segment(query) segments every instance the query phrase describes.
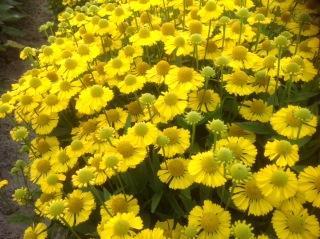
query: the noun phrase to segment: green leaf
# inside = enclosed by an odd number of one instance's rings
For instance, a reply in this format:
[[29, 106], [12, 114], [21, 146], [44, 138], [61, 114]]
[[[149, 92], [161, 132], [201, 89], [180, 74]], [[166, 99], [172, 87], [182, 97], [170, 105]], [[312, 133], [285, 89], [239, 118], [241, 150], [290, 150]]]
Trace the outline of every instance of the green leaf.
[[235, 124], [239, 125], [242, 128], [249, 131], [259, 134], [266, 135], [270, 135], [274, 134], [274, 132], [270, 126], [269, 124], [265, 124], [256, 122], [240, 122]]
[[152, 196], [151, 203], [151, 213], [154, 213], [156, 210], [160, 202], [163, 195], [163, 191], [161, 191], [156, 193]]
[[292, 169], [298, 173], [299, 173], [304, 170], [304, 167], [305, 169], [306, 165], [295, 165], [290, 167], [292, 168]]

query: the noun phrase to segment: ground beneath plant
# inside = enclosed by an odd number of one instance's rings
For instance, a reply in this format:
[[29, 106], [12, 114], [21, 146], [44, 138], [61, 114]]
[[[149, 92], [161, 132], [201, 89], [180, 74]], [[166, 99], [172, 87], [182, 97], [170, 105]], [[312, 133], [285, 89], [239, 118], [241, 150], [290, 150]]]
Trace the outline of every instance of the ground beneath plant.
[[[13, 215], [19, 213], [19, 207], [11, 200], [11, 196], [13, 189], [22, 185], [17, 178], [12, 177], [10, 174], [10, 170], [15, 161], [21, 157], [18, 145], [11, 140], [9, 133], [12, 126], [8, 120], [0, 120], [0, 179], [5, 178], [10, 181], [10, 185], [6, 190], [5, 194], [5, 199], [0, 199], [0, 239], [18, 239], [22, 238], [23, 230], [27, 225], [13, 224], [8, 222], [10, 217], [12, 221]], [[14, 39], [18, 43], [26, 46], [39, 47], [46, 41], [45, 37], [40, 33], [38, 31], [39, 26], [52, 19], [52, 15], [48, 9], [47, 0], [23, 0], [22, 3], [21, 9], [27, 16], [16, 25], [25, 32], [25, 36], [20, 39]], [[0, 52], [0, 94], [9, 89], [11, 84], [17, 81], [22, 73], [28, 69], [28, 65], [19, 59], [19, 49], [9, 48], [6, 52]]]

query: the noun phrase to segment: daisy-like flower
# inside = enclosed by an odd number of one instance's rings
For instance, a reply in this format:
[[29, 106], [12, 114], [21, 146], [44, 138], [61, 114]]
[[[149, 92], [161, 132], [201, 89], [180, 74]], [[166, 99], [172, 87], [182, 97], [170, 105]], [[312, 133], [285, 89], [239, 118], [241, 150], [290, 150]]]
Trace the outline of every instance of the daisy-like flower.
[[190, 133], [187, 129], [178, 128], [175, 126], [171, 127], [170, 127], [163, 130], [163, 135], [167, 137], [170, 141], [162, 148], [165, 149], [159, 152], [162, 156], [170, 158], [176, 155], [177, 154], [182, 154], [189, 148], [190, 144]]
[[308, 165], [299, 175], [299, 186], [305, 195], [307, 201], [312, 203], [313, 206], [320, 208], [320, 166], [315, 167], [309, 166]]
[[63, 77], [64, 78], [70, 80], [74, 79], [85, 72], [86, 70], [87, 72], [87, 63], [86, 61], [82, 59], [80, 55], [74, 54], [76, 55], [72, 55], [64, 60], [61, 65], [58, 71], [59, 75], [62, 75]]
[[254, 78], [243, 71], [239, 70], [238, 70], [230, 74], [228, 74], [224, 75], [223, 79], [226, 83], [224, 87], [228, 92], [228, 93], [241, 96], [249, 95], [253, 93], [254, 92], [254, 88], [252, 84], [254, 82]]
[[96, 176], [97, 173], [94, 167], [92, 167], [86, 166], [82, 168], [76, 171], [77, 172], [73, 175], [72, 176], [72, 182], [75, 187], [82, 188], [90, 186], [95, 184]]
[[117, 85], [121, 93], [128, 94], [132, 93], [143, 88], [145, 81], [145, 77], [141, 76], [137, 76], [132, 74], [127, 74], [122, 81], [119, 82], [118, 85]]
[[50, 219], [58, 219], [58, 220], [64, 216], [64, 212], [66, 207], [66, 201], [62, 199], [54, 199], [50, 201], [49, 201], [47, 206], [45, 209], [44, 215]]
[[34, 118], [31, 120], [32, 126], [32, 127], [35, 131], [37, 134], [44, 135], [51, 133], [54, 128], [58, 125], [59, 116], [55, 113], [48, 114], [44, 113], [41, 113], [37, 115], [35, 114]]
[[136, 217], [139, 213], [140, 209], [138, 202], [138, 200], [131, 195], [119, 194], [115, 194], [117, 195], [113, 195], [104, 203], [106, 208], [108, 209], [108, 213], [102, 205], [100, 211], [102, 217], [102, 221], [106, 221], [110, 219], [113, 216], [115, 216], [120, 213], [120, 214], [125, 213], [131, 213], [135, 215]]
[[193, 50], [193, 48], [191, 44], [190, 43], [190, 36], [186, 32], [182, 32], [177, 35], [167, 37], [165, 42], [165, 50], [166, 54], [170, 55], [174, 53], [175, 53], [176, 56], [185, 56], [191, 54], [191, 53]]
[[299, 160], [299, 156], [298, 151], [299, 150], [298, 145], [294, 144], [293, 145], [289, 142], [285, 140], [275, 140], [271, 142], [269, 140], [265, 146], [265, 150], [264, 155], [273, 161], [274, 159], [278, 166], [292, 166]]
[[246, 130], [240, 126], [241, 125], [234, 123], [230, 123], [232, 124], [228, 125], [228, 130], [227, 135], [230, 136], [238, 137], [242, 137], [249, 140], [250, 142], [254, 143], [256, 139], [256, 134], [250, 131]]
[[176, 116], [180, 114], [184, 113], [184, 111], [187, 106], [187, 96], [185, 92], [175, 91], [177, 90], [171, 90], [173, 91], [164, 92], [163, 95], [159, 96], [154, 105], [156, 109], [159, 113], [162, 118], [167, 121], [172, 119]]
[[274, 165], [269, 165], [264, 168], [260, 169], [256, 176], [257, 185], [261, 191], [264, 196], [268, 197], [272, 196], [273, 202], [280, 202], [293, 196], [296, 192], [298, 188], [298, 182], [295, 174], [289, 170], [290, 169], [285, 170]]
[[65, 175], [59, 173], [55, 173], [51, 172], [52, 173], [48, 173], [45, 177], [40, 180], [39, 181], [39, 182], [42, 192], [49, 194], [52, 193], [56, 193], [61, 192], [61, 191], [63, 187], [63, 182], [64, 182], [66, 178]]
[[273, 227], [279, 239], [296, 238], [302, 239], [305, 238], [315, 239], [320, 237], [320, 231], [319, 222], [315, 216], [309, 214], [307, 210], [302, 208], [303, 209], [297, 209], [284, 211], [278, 210], [274, 211], [273, 215], [272, 220]]
[[47, 231], [47, 227], [46, 224], [42, 223], [38, 223], [38, 224], [31, 226], [25, 229], [23, 236], [23, 239], [46, 239], [48, 235]]
[[117, 75], [120, 76], [125, 75], [130, 69], [130, 62], [129, 60], [124, 58], [117, 57], [115, 58], [110, 59], [104, 68], [104, 71], [108, 73], [108, 76], [113, 77]]
[[231, 217], [229, 212], [224, 210], [223, 208], [216, 204], [215, 204], [208, 200], [205, 200], [203, 206], [197, 206], [193, 208], [189, 214], [188, 219], [188, 225], [193, 227], [197, 229], [198, 233], [198, 238], [229, 238], [230, 234], [230, 225]]
[[110, 149], [111, 152], [115, 152], [121, 154], [126, 164], [129, 168], [134, 168], [144, 160], [146, 155], [146, 151], [145, 146], [137, 145], [133, 143], [131, 139], [127, 136], [123, 136], [118, 139], [114, 141], [113, 145], [115, 146]]
[[78, 159], [79, 158], [74, 155], [70, 155], [70, 154], [66, 152], [66, 149], [61, 148], [57, 150], [56, 150], [51, 154], [52, 170], [56, 172], [64, 173], [68, 171], [74, 167], [77, 162]]
[[198, 13], [201, 19], [201, 21], [206, 23], [212, 20], [217, 20], [222, 13], [223, 11], [222, 5], [221, 7], [217, 2], [213, 0], [208, 0], [205, 5], [200, 9]]
[[30, 175], [30, 180], [34, 182], [36, 182], [39, 180], [41, 180], [46, 177], [47, 174], [51, 171], [52, 167], [50, 161], [51, 160], [47, 157], [41, 157], [43, 158], [38, 158], [31, 162]]
[[67, 101], [69, 99], [77, 94], [81, 89], [81, 82], [77, 80], [74, 80], [72, 81], [64, 79], [63, 81], [62, 79], [52, 84], [52, 89], [51, 87], [50, 91], [52, 94], [56, 94], [59, 98], [59, 99]]
[[311, 62], [307, 59], [303, 59], [302, 57], [298, 56], [292, 56], [294, 57], [290, 58], [289, 57], [281, 59], [282, 70], [281, 73], [285, 80], [290, 80], [294, 82], [300, 82], [298, 81], [308, 82], [314, 79], [314, 78], [317, 74], [317, 70], [316, 69]]
[[195, 182], [200, 183], [213, 188], [218, 187], [225, 184], [226, 180], [225, 176], [224, 175], [224, 165], [217, 161], [212, 151], [207, 151], [209, 152], [199, 153], [193, 156], [189, 164], [188, 169], [190, 174], [193, 178]]
[[159, 178], [162, 182], [169, 184], [169, 188], [176, 189], [184, 189], [189, 187], [193, 182], [192, 176], [190, 175], [188, 171], [188, 167], [189, 161], [182, 158], [175, 158], [167, 160], [160, 165], [160, 169], [157, 174]]
[[220, 99], [219, 95], [212, 90], [210, 89], [201, 89], [199, 90], [193, 91], [189, 93], [188, 98], [188, 105], [191, 109], [195, 110], [199, 110], [203, 112], [205, 112], [214, 111], [220, 103]]
[[236, 160], [237, 160], [244, 163], [249, 166], [252, 166], [256, 160], [257, 150], [253, 143], [252, 144], [249, 140], [242, 137], [228, 137], [225, 139], [218, 140], [216, 146], [216, 150], [218, 150], [221, 148], [226, 148], [231, 150]]
[[127, 239], [131, 238], [136, 234], [136, 230], [141, 230], [143, 227], [143, 223], [140, 217], [137, 216], [132, 213], [120, 213], [115, 216], [111, 218], [104, 224], [100, 234], [101, 238], [123, 239]]
[[243, 69], [256, 69], [254, 70], [261, 68], [261, 59], [256, 54], [249, 52], [247, 48], [241, 45], [239, 45], [232, 48], [229, 49], [231, 50], [226, 51], [226, 55], [230, 57], [230, 61], [229, 65], [236, 70]]
[[71, 226], [81, 224], [79, 223], [83, 222], [87, 221], [92, 211], [95, 207], [95, 201], [93, 195], [89, 192], [84, 192], [80, 190], [74, 190], [74, 191], [68, 194], [65, 200], [66, 204], [66, 207], [64, 217], [65, 221]]
[[109, 101], [113, 98], [113, 91], [106, 87], [105, 87], [98, 85], [94, 85], [84, 90], [80, 93], [79, 98], [76, 103], [76, 108], [80, 113], [87, 114], [93, 114], [100, 111], [102, 108], [106, 106]]
[[237, 184], [234, 190], [232, 195], [232, 199], [237, 208], [241, 210], [246, 211], [247, 210], [249, 215], [251, 215], [260, 216], [265, 215], [273, 209], [273, 207], [269, 201], [267, 199], [262, 193], [257, 184], [255, 177], [255, 175], [250, 179], [241, 183]]
[[274, 130], [278, 133], [290, 139], [298, 139], [302, 138], [306, 136], [312, 136], [316, 131], [317, 122], [317, 118], [306, 108], [298, 106], [289, 105], [287, 108], [281, 108], [278, 112], [274, 113], [270, 120], [271, 125]]
[[153, 67], [149, 70], [147, 72], [146, 77], [148, 82], [153, 82], [159, 84], [160, 84], [166, 81], [165, 80], [170, 70], [174, 68], [174, 66], [171, 66], [167, 61], [161, 60]]
[[252, 99], [254, 100], [249, 100], [243, 101], [239, 111], [243, 118], [247, 120], [252, 121], [268, 122], [272, 115], [273, 111], [273, 106], [270, 106], [262, 100], [260, 99]]
[[127, 116], [128, 116], [126, 111], [119, 107], [112, 109], [110, 109], [105, 111], [104, 117], [106, 117], [106, 120], [110, 127], [112, 127], [116, 129], [117, 130], [123, 128], [126, 122]]
[[133, 45], [138, 46], [147, 46], [145, 47], [151, 46], [157, 43], [158, 40], [159, 42], [161, 38], [161, 34], [160, 31], [156, 30], [151, 30], [148, 28], [150, 27], [144, 26], [140, 28], [139, 32], [130, 37], [130, 43], [131, 41]]
[[43, 113], [51, 114], [53, 113], [57, 113], [67, 108], [69, 103], [68, 100], [63, 99], [59, 99], [59, 98], [57, 95], [53, 94], [48, 94], [43, 100], [42, 104], [40, 106], [40, 112]]
[[127, 134], [131, 141], [136, 145], [143, 146], [147, 146], [151, 144], [154, 144], [157, 137], [159, 133], [158, 134], [159, 131], [155, 125], [151, 123], [139, 122], [140, 123], [136, 123], [133, 127], [128, 129], [128, 133]]
[[189, 92], [189, 91], [198, 89], [199, 88], [203, 85], [204, 81], [204, 80], [203, 76], [195, 71], [191, 68], [183, 66], [184, 67], [177, 67], [171, 70], [167, 76], [166, 78], [166, 82], [165, 82], [168, 86], [170, 90], [179, 91]]

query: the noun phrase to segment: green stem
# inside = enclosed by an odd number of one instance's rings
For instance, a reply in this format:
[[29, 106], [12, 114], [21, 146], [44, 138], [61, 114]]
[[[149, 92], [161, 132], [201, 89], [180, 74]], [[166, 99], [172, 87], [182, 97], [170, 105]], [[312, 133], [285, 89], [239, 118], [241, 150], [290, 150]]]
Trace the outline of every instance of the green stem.
[[297, 41], [295, 48], [294, 54], [296, 54], [298, 49], [298, 47], [300, 43], [301, 39], [301, 35], [303, 26], [302, 22], [299, 27], [299, 31]]
[[206, 59], [207, 50], [209, 42], [210, 36], [211, 27], [212, 23], [212, 20], [209, 21], [209, 26], [207, 38], [205, 50], [204, 59]]
[[196, 43], [194, 46], [194, 51], [196, 66], [196, 70], [198, 71], [199, 70], [199, 66], [198, 51], [198, 46]]
[[153, 118], [151, 111], [150, 105], [149, 104], [147, 105], [148, 113], [150, 118], [150, 122], [153, 123], [152, 117]]
[[278, 57], [277, 70], [277, 75], [276, 79], [275, 92], [277, 91], [279, 82], [280, 67], [282, 54], [282, 49], [283, 48], [279, 47]]
[[255, 52], [257, 49], [260, 37], [261, 27], [259, 22], [258, 24], [258, 30], [257, 37], [254, 49]]
[[223, 31], [222, 44], [222, 50], [224, 50], [225, 41], [226, 29], [226, 24], [224, 24], [223, 27]]
[[97, 193], [95, 188], [93, 187], [95, 186], [91, 186], [90, 184], [89, 189], [96, 198], [97, 198], [99, 202], [109, 215], [110, 216], [112, 217], [113, 216], [110, 211], [109, 211], [105, 205], [105, 204], [102, 199], [101, 199], [99, 194]]
[[68, 223], [63, 217], [58, 218], [66, 225], [71, 232], [77, 239], [81, 239], [81, 238], [77, 233]]
[[231, 200], [234, 190], [235, 187], [234, 182], [231, 187], [230, 194], [230, 198], [229, 196], [226, 204], [225, 209], [226, 210], [227, 210], [230, 204]]
[[240, 22], [240, 30], [238, 42], [240, 45], [241, 40], [243, 25], [243, 20], [241, 17]]
[[196, 124], [192, 124], [192, 131], [191, 144], [190, 151], [190, 155], [192, 155], [194, 151], [194, 144], [196, 129]]
[[182, 21], [183, 26], [182, 24], [183, 30], [185, 30], [185, 22], [186, 8], [186, 0], [183, 0], [183, 23]]

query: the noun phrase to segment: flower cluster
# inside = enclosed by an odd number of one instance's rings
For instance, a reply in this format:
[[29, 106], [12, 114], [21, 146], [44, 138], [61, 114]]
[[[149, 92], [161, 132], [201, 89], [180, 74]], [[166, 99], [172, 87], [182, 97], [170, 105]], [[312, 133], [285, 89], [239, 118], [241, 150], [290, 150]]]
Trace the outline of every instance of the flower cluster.
[[30, 61], [33, 68], [24, 73], [12, 89], [1, 96], [0, 107], [0, 118], [9, 117], [16, 125], [11, 132], [12, 139], [21, 143], [24, 152], [28, 154], [28, 161], [18, 160], [11, 173], [25, 177], [24, 185], [14, 192], [13, 198], [20, 205], [31, 205], [34, 209], [34, 224], [25, 230], [24, 239], [49, 239], [58, 224], [66, 230], [66, 238], [141, 239], [203, 239], [226, 238], [248, 239], [253, 238], [319, 238], [320, 182], [318, 115], [319, 79], [319, 16], [311, 1], [285, 0], [206, 0], [141, 0], [115, 1], [91, 0], [84, 5], [66, 9], [58, 17], [59, 21], [54, 35], [49, 36], [48, 43], [39, 49], [25, 48], [21, 53], [21, 57]]

